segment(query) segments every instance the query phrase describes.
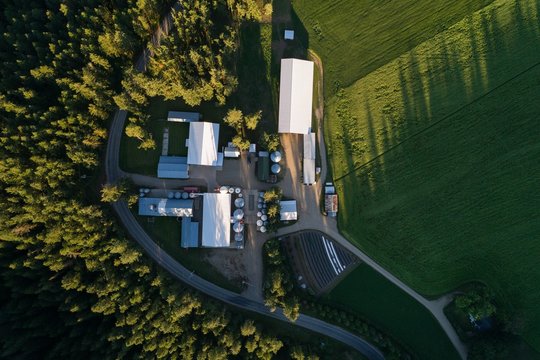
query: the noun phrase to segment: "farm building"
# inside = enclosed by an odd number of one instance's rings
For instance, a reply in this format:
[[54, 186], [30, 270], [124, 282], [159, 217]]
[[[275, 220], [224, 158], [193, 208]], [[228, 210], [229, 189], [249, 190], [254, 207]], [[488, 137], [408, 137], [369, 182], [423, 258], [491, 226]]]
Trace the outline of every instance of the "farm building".
[[223, 163], [223, 153], [218, 153], [218, 149], [219, 131], [220, 125], [218, 124], [206, 122], [190, 122], [189, 139], [185, 140], [188, 147], [188, 152], [187, 163], [191, 165], [216, 166], [221, 167]]
[[269, 153], [261, 151], [259, 154], [257, 165], [257, 176], [259, 181], [268, 181], [269, 177], [270, 163]]
[[316, 148], [316, 144], [315, 133], [304, 134], [304, 142], [303, 140], [304, 147], [303, 170], [303, 183], [307, 185], [311, 185], [316, 182], [315, 169]]
[[205, 193], [203, 196], [202, 234], [202, 247], [230, 247], [231, 219], [231, 195], [228, 193]]
[[310, 61], [289, 58], [291, 59], [281, 59], [280, 89], [279, 102], [279, 118], [278, 133], [287, 133], [306, 134], [310, 132], [312, 115], [313, 77], [314, 67], [314, 63]]
[[193, 248], [198, 247], [199, 231], [199, 222], [193, 222], [191, 217], [185, 217], [182, 219], [181, 236], [181, 247], [186, 248]]
[[285, 200], [279, 202], [280, 206], [280, 220], [283, 221], [297, 220], [297, 205], [296, 200]]
[[287, 40], [294, 40], [294, 30], [290, 30], [286, 29], [285, 31], [284, 29], [284, 39]]
[[237, 158], [240, 156], [240, 152], [238, 148], [237, 147], [229, 146], [223, 148], [223, 153], [224, 157], [229, 158]]
[[164, 216], [187, 217], [193, 216], [193, 200], [154, 198], [141, 197], [139, 200], [139, 210], [138, 214], [142, 216]]
[[195, 122], [199, 121], [201, 116], [200, 113], [192, 112], [169, 111], [167, 120], [173, 122]]
[[187, 157], [165, 156], [160, 156], [158, 166], [158, 178], [189, 179], [189, 166], [187, 163]]

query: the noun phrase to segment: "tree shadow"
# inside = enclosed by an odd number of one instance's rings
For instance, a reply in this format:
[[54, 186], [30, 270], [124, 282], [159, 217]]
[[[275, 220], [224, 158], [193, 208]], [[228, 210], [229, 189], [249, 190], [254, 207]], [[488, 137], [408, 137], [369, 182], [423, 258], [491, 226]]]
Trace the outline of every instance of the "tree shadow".
[[[502, 263], [495, 252], [485, 259], [477, 259], [478, 249], [485, 234], [490, 234], [495, 242], [494, 229], [515, 220], [510, 213], [523, 212], [520, 208], [497, 208], [490, 197], [497, 194], [510, 205], [514, 203], [510, 194], [520, 197], [525, 195], [512, 187], [502, 192], [500, 180], [483, 177], [489, 171], [494, 174], [492, 159], [509, 158], [531, 140], [514, 138], [524, 120], [506, 118], [495, 111], [504, 103], [512, 104], [512, 99], [497, 97], [498, 92], [519, 80], [527, 78], [529, 71], [540, 66], [539, 1], [517, 1], [507, 7], [492, 7], [465, 19], [462, 28], [451, 37], [432, 40], [440, 42], [436, 52], [416, 48], [400, 58], [396, 73], [398, 81], [397, 100], [402, 110], [401, 120], [386, 116], [369, 94], [363, 99], [366, 144], [371, 155], [359, 166], [343, 158], [351, 172], [337, 180], [348, 195], [342, 202], [348, 213], [340, 225], [378, 255], [382, 246], [386, 254], [377, 259], [391, 269], [396, 269], [406, 283], [433, 285], [435, 293], [445, 288], [433, 274], [445, 273], [447, 277], [442, 283], [466, 281], [472, 276], [486, 275], [470, 272], [473, 262], [481, 262], [498, 274], [510, 268], [494, 267], [492, 262]], [[501, 178], [510, 179], [530, 176], [530, 170], [521, 166], [522, 157], [514, 157], [507, 164], [511, 170], [501, 168]], [[344, 149], [353, 148], [352, 132], [342, 123]], [[495, 290], [507, 299], [520, 296], [516, 289], [510, 290], [501, 287]], [[455, 246], [456, 254], [442, 254], [450, 242]], [[485, 110], [479, 111], [478, 105], [485, 104]], [[502, 286], [493, 280], [489, 286]], [[531, 107], [539, 105], [531, 98]], [[428, 291], [428, 285], [419, 291]]]

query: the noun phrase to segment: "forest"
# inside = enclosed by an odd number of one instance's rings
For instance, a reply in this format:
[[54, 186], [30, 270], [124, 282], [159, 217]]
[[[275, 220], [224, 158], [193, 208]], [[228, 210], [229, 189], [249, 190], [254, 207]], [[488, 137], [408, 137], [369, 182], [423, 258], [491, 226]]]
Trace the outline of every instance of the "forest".
[[[181, 358], [185, 359], [270, 358], [315, 359], [317, 350], [267, 329], [262, 324], [172, 279], [152, 263], [118, 225], [109, 206], [100, 202], [99, 191], [104, 180], [101, 164], [111, 114], [118, 105], [135, 112], [146, 103], [149, 90], [160, 88], [170, 95], [194, 104], [203, 100], [222, 102], [236, 83], [231, 57], [235, 52], [238, 26], [258, 15], [254, 0], [201, 0], [187, 3], [173, 16], [179, 28], [157, 49], [147, 75], [138, 74], [131, 70], [136, 57], [145, 47], [160, 19], [172, 6], [171, 0], [96, 0], [80, 1], [62, 0], [24, 1], [2, 0], [0, 16], [0, 131], [0, 321], [0, 358], [43, 359], [98, 358]], [[202, 51], [185, 53], [185, 45], [192, 42]], [[172, 67], [167, 66], [172, 57], [180, 62]], [[209, 30], [196, 38], [201, 26]]]

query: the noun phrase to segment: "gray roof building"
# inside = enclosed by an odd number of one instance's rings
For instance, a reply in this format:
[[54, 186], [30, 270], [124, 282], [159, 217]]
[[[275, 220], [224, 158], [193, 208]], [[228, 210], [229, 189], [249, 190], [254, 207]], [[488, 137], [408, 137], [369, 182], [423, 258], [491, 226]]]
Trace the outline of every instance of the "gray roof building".
[[192, 217], [185, 217], [182, 219], [181, 238], [181, 247], [186, 248], [194, 248], [198, 247], [199, 231], [199, 222], [192, 222]]
[[187, 163], [187, 157], [167, 156], [160, 156], [158, 166], [158, 178], [189, 179], [189, 166]]

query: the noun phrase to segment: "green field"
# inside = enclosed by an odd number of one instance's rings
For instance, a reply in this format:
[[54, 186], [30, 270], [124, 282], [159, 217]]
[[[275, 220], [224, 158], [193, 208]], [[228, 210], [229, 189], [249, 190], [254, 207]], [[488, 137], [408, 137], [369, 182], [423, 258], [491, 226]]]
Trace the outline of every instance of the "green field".
[[537, 265], [540, 254], [539, 178], [540, 138], [538, 129], [540, 109], [540, 2], [536, 1], [405, 1], [393, 2], [304, 0], [292, 3], [309, 34], [309, 46], [320, 55], [325, 66], [326, 136], [333, 174], [340, 196], [339, 227], [349, 239], [414, 288], [428, 296], [437, 296], [470, 281], [483, 281], [494, 291], [499, 305], [512, 313], [526, 341], [540, 351], [540, 269]]
[[180, 247], [181, 229], [181, 224], [176, 218], [170, 217], [144, 217], [135, 215], [141, 225], [145, 230], [158, 245], [186, 268], [193, 271], [199, 276], [208, 280], [222, 287], [238, 293], [241, 291], [241, 282], [237, 283], [226, 278], [216, 269], [203, 259], [208, 249], [195, 248], [185, 249]]
[[353, 310], [361, 316], [371, 320], [376, 326], [387, 334], [397, 339], [421, 359], [459, 359], [458, 355], [438, 323], [424, 307], [391, 283], [367, 265], [361, 264], [323, 299], [348, 309]]

